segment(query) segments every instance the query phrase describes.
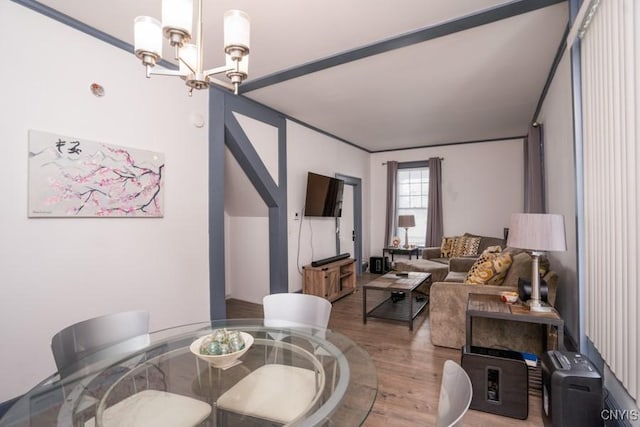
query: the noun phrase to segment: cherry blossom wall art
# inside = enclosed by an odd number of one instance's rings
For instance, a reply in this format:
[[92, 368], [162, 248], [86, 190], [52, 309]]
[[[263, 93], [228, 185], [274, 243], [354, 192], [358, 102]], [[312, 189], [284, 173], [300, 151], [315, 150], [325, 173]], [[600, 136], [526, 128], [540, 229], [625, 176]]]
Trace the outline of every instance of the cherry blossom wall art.
[[129, 148], [72, 137], [31, 130], [29, 134], [29, 217], [163, 217], [164, 155], [156, 152]]

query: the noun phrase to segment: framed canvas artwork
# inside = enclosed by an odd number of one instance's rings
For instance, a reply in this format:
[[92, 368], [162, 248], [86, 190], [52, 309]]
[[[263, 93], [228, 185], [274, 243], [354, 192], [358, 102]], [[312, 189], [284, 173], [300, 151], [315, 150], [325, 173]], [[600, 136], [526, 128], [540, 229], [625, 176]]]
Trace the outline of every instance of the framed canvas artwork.
[[29, 138], [28, 217], [163, 217], [164, 157], [161, 153], [130, 148], [39, 131], [29, 130]]

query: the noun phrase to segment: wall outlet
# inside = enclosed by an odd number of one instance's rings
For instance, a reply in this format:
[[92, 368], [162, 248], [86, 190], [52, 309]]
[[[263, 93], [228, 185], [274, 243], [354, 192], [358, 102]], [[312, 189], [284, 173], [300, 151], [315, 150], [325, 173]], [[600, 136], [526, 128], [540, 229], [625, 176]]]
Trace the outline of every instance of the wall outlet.
[[300, 220], [300, 212], [294, 211], [296, 212], [293, 212], [292, 216], [293, 220]]

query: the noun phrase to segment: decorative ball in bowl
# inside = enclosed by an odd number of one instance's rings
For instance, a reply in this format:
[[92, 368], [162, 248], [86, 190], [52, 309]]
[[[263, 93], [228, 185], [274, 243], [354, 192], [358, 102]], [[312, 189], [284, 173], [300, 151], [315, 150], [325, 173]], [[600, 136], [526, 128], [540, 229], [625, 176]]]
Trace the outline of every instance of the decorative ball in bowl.
[[501, 292], [500, 296], [502, 301], [508, 303], [514, 303], [518, 300], [518, 296], [519, 296], [517, 292], [509, 291], [504, 291], [506, 292]]
[[253, 336], [245, 332], [233, 330], [219, 329], [213, 331], [211, 334], [203, 336], [194, 341], [190, 346], [190, 351], [199, 358], [213, 366], [219, 368], [227, 367], [235, 363], [238, 358], [245, 354], [254, 342]]

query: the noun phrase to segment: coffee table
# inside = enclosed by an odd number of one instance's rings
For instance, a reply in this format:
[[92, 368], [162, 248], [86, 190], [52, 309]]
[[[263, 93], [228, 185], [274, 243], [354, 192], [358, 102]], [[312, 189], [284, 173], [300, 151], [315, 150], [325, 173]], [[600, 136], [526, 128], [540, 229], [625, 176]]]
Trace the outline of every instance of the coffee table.
[[[418, 314], [425, 308], [429, 301], [428, 297], [428, 293], [417, 289], [422, 286], [429, 287], [431, 283], [431, 273], [412, 272], [398, 273], [392, 272], [378, 278], [362, 286], [363, 294], [363, 323], [366, 323], [368, 317], [372, 317], [407, 322], [410, 330], [413, 330], [413, 321]], [[367, 291], [372, 290], [380, 291], [388, 293], [388, 297], [371, 309], [367, 311]], [[392, 291], [404, 292], [405, 298], [394, 302], [391, 297]]]

